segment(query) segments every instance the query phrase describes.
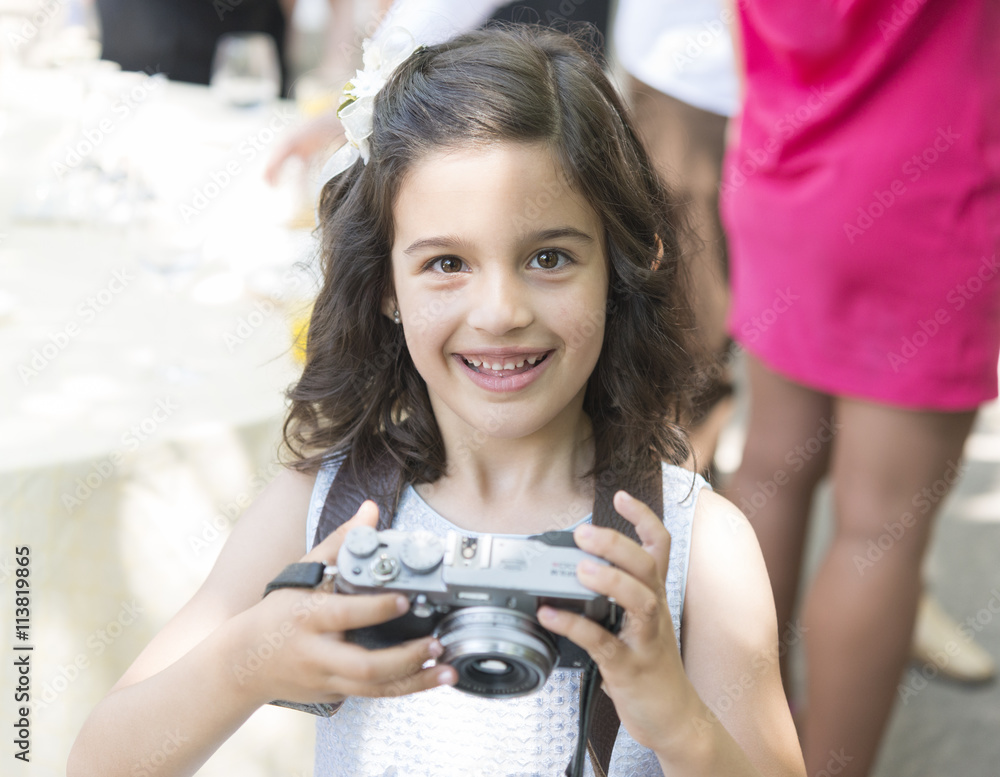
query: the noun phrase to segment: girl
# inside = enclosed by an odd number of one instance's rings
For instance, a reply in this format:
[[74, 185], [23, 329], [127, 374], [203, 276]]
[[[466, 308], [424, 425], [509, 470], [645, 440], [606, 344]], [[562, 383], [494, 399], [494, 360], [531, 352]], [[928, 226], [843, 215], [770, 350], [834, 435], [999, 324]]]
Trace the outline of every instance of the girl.
[[[614, 89], [591, 58], [562, 33], [522, 30], [476, 32], [410, 55], [379, 90], [377, 57], [353, 86], [359, 114], [376, 91], [370, 129], [348, 121], [359, 154], [325, 186], [321, 202], [325, 282], [313, 312], [305, 372], [293, 391], [285, 439], [298, 458], [242, 516], [205, 585], [145, 650], [87, 721], [71, 754], [70, 775], [124, 775], [171, 730], [179, 749], [159, 773], [191, 774], [257, 707], [273, 699], [342, 705], [317, 725], [317, 775], [561, 775], [575, 742], [578, 674], [556, 670], [540, 693], [517, 699], [482, 699], [447, 688], [457, 680], [453, 667], [432, 664], [442, 645], [430, 637], [371, 651], [343, 640], [344, 631], [391, 620], [410, 606], [400, 595], [352, 596], [285, 589], [259, 599], [266, 583], [302, 554], [302, 537], [311, 540], [335, 473], [347, 466], [369, 496], [381, 490], [373, 474], [387, 454], [396, 464], [394, 528], [518, 534], [573, 528], [578, 546], [615, 566], [579, 565], [581, 583], [623, 605], [627, 624], [617, 636], [581, 617], [543, 606], [537, 613], [542, 626], [579, 644], [594, 658], [621, 722], [609, 775], [802, 775], [804, 771], [780, 681], [775, 614], [759, 549], [742, 515], [678, 463], [687, 455], [682, 433], [670, 420], [683, 407], [694, 368], [685, 349], [676, 232], [667, 202]], [[612, 503], [642, 543], [589, 523], [590, 504], [610, 484], [636, 484], [651, 466], [662, 487], [663, 515], [621, 490]], [[366, 501], [349, 522], [311, 548], [305, 561], [335, 559], [346, 529], [376, 522], [377, 510]], [[274, 657], [249, 671], [245, 657], [275, 632], [284, 637]]]

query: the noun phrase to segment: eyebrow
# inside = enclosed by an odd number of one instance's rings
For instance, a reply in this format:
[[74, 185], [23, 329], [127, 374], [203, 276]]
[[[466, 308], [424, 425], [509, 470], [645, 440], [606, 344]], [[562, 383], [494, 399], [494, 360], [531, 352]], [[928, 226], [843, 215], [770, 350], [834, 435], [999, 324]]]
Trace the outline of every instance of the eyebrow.
[[[535, 243], [553, 240], [568, 239], [586, 243], [594, 243], [594, 238], [585, 232], [570, 226], [559, 227], [547, 229], [525, 235], [520, 238], [521, 242], [528, 242]], [[464, 241], [455, 236], [445, 235], [419, 239], [408, 246], [402, 253], [412, 255], [420, 251], [430, 248], [440, 248], [451, 249], [465, 245]]]

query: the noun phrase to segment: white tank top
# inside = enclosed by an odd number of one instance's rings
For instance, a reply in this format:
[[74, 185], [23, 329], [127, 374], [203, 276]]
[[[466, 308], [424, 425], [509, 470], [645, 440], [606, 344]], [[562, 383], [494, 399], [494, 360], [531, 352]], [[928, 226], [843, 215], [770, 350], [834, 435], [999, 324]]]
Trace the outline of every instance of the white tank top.
[[[333, 717], [317, 719], [314, 777], [561, 777], [574, 752], [578, 729], [579, 673], [555, 669], [542, 689], [530, 696], [502, 699], [481, 698], [445, 686], [398, 698], [350, 697]], [[692, 521], [697, 494], [708, 485], [701, 477], [679, 467], [663, 464], [664, 524], [672, 536], [666, 591], [678, 645], [689, 557]], [[609, 777], [663, 776], [654, 753], [638, 744], [620, 726], [610, 764]], [[428, 506], [411, 486], [404, 491], [392, 528], [408, 530], [425, 529], [443, 536], [449, 529], [475, 535], [454, 525]], [[306, 541], [311, 548], [323, 505], [336, 473], [336, 463], [319, 471], [310, 502]], [[588, 757], [584, 775], [595, 777]]]

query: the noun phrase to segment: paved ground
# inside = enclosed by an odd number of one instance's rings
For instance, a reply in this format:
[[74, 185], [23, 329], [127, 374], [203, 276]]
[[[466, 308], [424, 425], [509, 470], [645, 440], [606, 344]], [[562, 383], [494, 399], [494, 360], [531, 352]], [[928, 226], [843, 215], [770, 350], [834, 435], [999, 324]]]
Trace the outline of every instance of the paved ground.
[[[982, 410], [966, 448], [966, 468], [962, 480], [944, 503], [926, 567], [926, 579], [935, 596], [952, 617], [978, 631], [975, 638], [1000, 664], [1000, 404], [993, 403]], [[926, 668], [912, 664], [903, 682], [912, 692], [897, 706], [873, 777], [1000, 777], [1000, 682], [970, 688], [941, 678], [926, 679], [923, 674], [934, 674]], [[824, 492], [816, 498], [814, 529], [809, 541], [807, 571], [813, 570], [830, 528], [829, 496]], [[740, 409], [720, 448], [720, 460], [728, 456], [730, 466], [741, 435]]]

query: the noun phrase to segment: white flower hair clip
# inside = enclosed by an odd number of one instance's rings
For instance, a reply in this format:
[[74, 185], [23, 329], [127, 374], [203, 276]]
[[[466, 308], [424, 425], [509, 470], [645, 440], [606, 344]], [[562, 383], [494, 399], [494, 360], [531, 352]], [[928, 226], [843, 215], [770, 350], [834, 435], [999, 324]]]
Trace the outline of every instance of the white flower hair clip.
[[368, 139], [372, 132], [374, 101], [375, 97], [384, 86], [396, 68], [420, 48], [408, 31], [400, 27], [393, 27], [376, 41], [367, 38], [363, 43], [363, 67], [344, 87], [337, 115], [343, 126], [347, 142], [334, 153], [325, 164], [321, 173], [321, 180], [324, 184], [350, 167], [360, 158], [367, 164], [370, 154]]

